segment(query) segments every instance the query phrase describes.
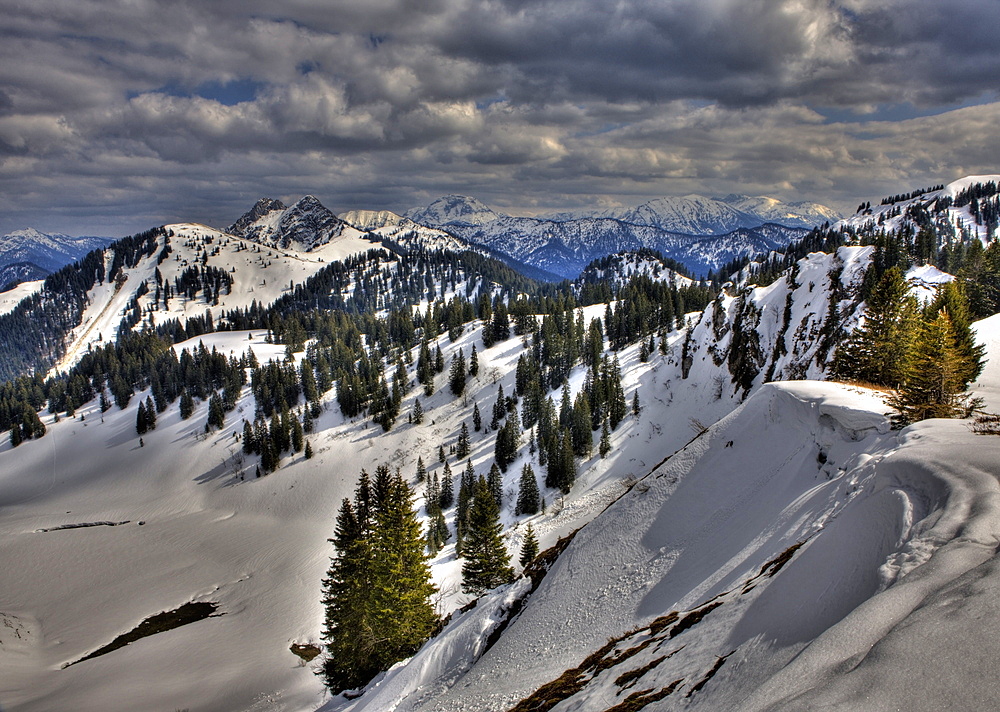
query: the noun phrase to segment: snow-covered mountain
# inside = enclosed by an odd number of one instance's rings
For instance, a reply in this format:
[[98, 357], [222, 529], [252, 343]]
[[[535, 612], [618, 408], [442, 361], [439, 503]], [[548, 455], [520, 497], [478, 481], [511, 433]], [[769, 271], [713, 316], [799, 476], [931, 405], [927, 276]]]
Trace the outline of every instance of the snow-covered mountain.
[[86, 236], [75, 237], [57, 233], [43, 233], [33, 228], [25, 228], [0, 237], [0, 288], [15, 282], [38, 280], [62, 267], [79, 259], [92, 250], [101, 248], [111, 243], [113, 238]]
[[680, 262], [696, 274], [702, 275], [736, 258], [781, 248], [805, 233], [804, 229], [768, 224], [741, 214], [723, 203], [706, 199], [665, 199], [647, 204], [619, 217], [604, 216], [555, 219], [510, 216], [495, 212], [475, 199], [449, 195], [426, 209], [408, 211], [407, 215], [416, 222], [445, 230], [471, 243], [478, 244], [522, 262], [572, 279], [591, 261], [616, 252], [652, 249]]
[[792, 227], [803, 227], [807, 228], [835, 222], [842, 217], [837, 211], [818, 203], [807, 201], [797, 201], [785, 203], [776, 199], [764, 196], [753, 197], [739, 194], [730, 194], [718, 200], [746, 214], [751, 214], [766, 223], [774, 223]]
[[359, 230], [367, 232], [380, 241], [386, 241], [408, 249], [417, 248], [432, 250], [447, 250], [459, 252], [475, 248], [466, 242], [443, 230], [427, 227], [390, 211], [370, 211], [354, 210], [341, 215], [340, 219]]
[[[346, 417], [329, 382], [307, 437], [313, 457], [289, 451], [273, 473], [255, 477], [257, 456], [243, 451], [243, 419], [254, 420], [258, 406], [249, 386], [231, 388], [236, 402], [221, 428], [208, 427], [209, 393], [195, 399], [193, 415], [183, 419], [175, 400], [158, 414], [156, 428], [138, 437], [136, 417], [152, 386], [103, 412], [96, 397], [66, 413], [38, 412], [48, 433], [17, 445], [0, 438], [0, 569], [15, 574], [0, 577], [0, 705], [24, 712], [119, 709], [284, 712], [679, 710], [905, 709], [918, 711], [993, 709], [1000, 698], [990, 682], [1000, 646], [993, 623], [1000, 577], [999, 437], [974, 434], [969, 422], [929, 421], [899, 431], [890, 429], [885, 394], [856, 386], [805, 380], [825, 378], [838, 336], [865, 316], [858, 289], [875, 248], [856, 245], [809, 253], [768, 286], [728, 285], [704, 310], [676, 316], [653, 353], [634, 340], [613, 353], [607, 340], [597, 346], [620, 365], [624, 395], [640, 405], [609, 435], [610, 452], [579, 457], [576, 482], [568, 494], [542, 486], [546, 508], [536, 515], [515, 514], [513, 503], [523, 464], [545, 472], [526, 431], [501, 484], [505, 544], [516, 559], [529, 522], [549, 553], [523, 577], [476, 600], [460, 591], [461, 561], [451, 540], [431, 560], [438, 612], [452, 616], [441, 632], [358, 694], [329, 696], [301, 648], [319, 644], [324, 618], [320, 583], [330, 562], [336, 507], [353, 493], [361, 468], [398, 467], [416, 488], [418, 512], [427, 514], [414, 470], [420, 456], [432, 474], [469, 465], [483, 475], [495, 460], [497, 428], [473, 431], [468, 464], [451, 456], [461, 427], [517, 389], [520, 358], [536, 350], [530, 332], [495, 342], [479, 319], [435, 329], [427, 341], [446, 363], [476, 347], [479, 369], [459, 398], [450, 393], [448, 372], [437, 374], [431, 396], [416, 381], [421, 348], [415, 324], [463, 298], [478, 305], [485, 289], [502, 299], [516, 293], [473, 271], [473, 261], [441, 255], [444, 272], [420, 271], [428, 256], [382, 252], [348, 282], [306, 290], [302, 283], [322, 270], [353, 274], [335, 261], [389, 244], [466, 245], [448, 229], [429, 228], [388, 212], [355, 212], [333, 219], [308, 197], [292, 208], [264, 200], [226, 232], [190, 222], [170, 225], [109, 248], [86, 264], [94, 283], [73, 272], [60, 285], [87, 285], [77, 319], [52, 289], [35, 294], [46, 312], [78, 325], [66, 336], [62, 370], [127, 331], [211, 316], [230, 331], [210, 331], [172, 345], [173, 349], [276, 361], [282, 380], [299, 372], [307, 355], [351, 364], [350, 344], [363, 343], [388, 381], [399, 371], [400, 418], [387, 433], [364, 415]], [[223, 321], [223, 313], [298, 299], [310, 309], [329, 296], [348, 298], [367, 284], [387, 288], [398, 275], [416, 297], [400, 303], [384, 292], [370, 300], [369, 332], [305, 334], [289, 349], [270, 328], [245, 329]], [[687, 285], [664, 259], [644, 252], [604, 256], [580, 280], [618, 285], [633, 275]], [[85, 660], [150, 616], [187, 604], [214, 605], [210, 616]], [[1000, 315], [975, 324], [990, 361], [974, 388], [992, 411], [1000, 407]], [[593, 235], [580, 228], [548, 235], [538, 259], [578, 259], [569, 237]], [[793, 233], [770, 226], [739, 229], [728, 238], [748, 251]], [[710, 237], [676, 236], [707, 264], [730, 249]], [[909, 273], [913, 291], [922, 295], [951, 276], [925, 264]], [[382, 363], [375, 335], [391, 329], [414, 336]], [[626, 306], [621, 301], [569, 310], [582, 326]], [[576, 360], [565, 381], [571, 402], [586, 387], [588, 369]], [[518, 313], [518, 324], [541, 323], [553, 335], [574, 320]], [[464, 211], [471, 231], [520, 219]], [[423, 421], [405, 422], [420, 399]], [[296, 418], [303, 402], [288, 390]]]
[[915, 232], [932, 220], [939, 237], [960, 240], [974, 235], [986, 244], [1000, 237], [998, 186], [1000, 186], [1000, 174], [962, 177], [946, 185], [928, 189], [920, 189], [885, 198], [877, 205], [867, 203], [854, 215], [836, 223], [834, 227], [869, 234], [879, 230], [890, 232], [905, 227]]
[[425, 208], [413, 208], [406, 211], [404, 215], [415, 222], [434, 227], [465, 226], [481, 226], [505, 216], [496, 212], [477, 199], [472, 197], [457, 195], [449, 195], [437, 199]]
[[349, 226], [323, 205], [315, 196], [306, 195], [290, 207], [285, 207], [281, 202], [267, 198], [260, 199], [251, 210], [226, 229], [228, 233], [273, 247], [304, 252], [309, 252], [341, 236]]

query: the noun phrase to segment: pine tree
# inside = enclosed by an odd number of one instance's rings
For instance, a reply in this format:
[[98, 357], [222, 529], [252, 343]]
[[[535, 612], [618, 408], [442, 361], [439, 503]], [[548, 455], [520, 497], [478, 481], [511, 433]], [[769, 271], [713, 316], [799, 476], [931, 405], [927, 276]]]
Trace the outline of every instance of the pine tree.
[[904, 378], [907, 370], [913, 338], [918, 329], [917, 301], [909, 294], [909, 288], [902, 270], [891, 266], [873, 285], [866, 301], [865, 320], [838, 349], [834, 359], [833, 372], [838, 377], [892, 387], [898, 386]]
[[635, 390], [632, 406], [632, 412], [634, 416], [638, 417], [641, 411], [640, 401], [639, 400], [638, 389]]
[[396, 662], [413, 654], [430, 635], [438, 622], [429, 598], [435, 591], [424, 551], [425, 540], [412, 505], [412, 493], [399, 474], [390, 475], [386, 466], [381, 466], [371, 487], [364, 472], [353, 504], [345, 499], [338, 516], [333, 543], [336, 549], [327, 578], [323, 581], [326, 622], [323, 634], [326, 645], [324, 672], [328, 686], [335, 691], [358, 687]]
[[207, 423], [210, 427], [219, 428], [224, 426], [225, 413], [222, 401], [217, 393], [213, 393], [209, 400], [209, 410]]
[[184, 389], [180, 397], [179, 410], [181, 419], [184, 420], [188, 419], [193, 414], [194, 408], [194, 404], [193, 397], [187, 389]]
[[156, 409], [153, 401], [151, 397], [147, 396], [144, 406], [146, 410], [146, 421], [148, 430], [155, 430], [156, 426]]
[[498, 510], [502, 510], [503, 494], [503, 481], [501, 472], [494, 462], [490, 469], [487, 481], [490, 492], [496, 502]]
[[144, 404], [140, 404], [137, 409], [136, 428], [137, 435], [143, 435], [148, 431], [147, 414]]
[[912, 356], [903, 382], [889, 403], [900, 412], [897, 421], [901, 424], [907, 424], [930, 418], [955, 418], [967, 416], [973, 408], [980, 404], [976, 401], [970, 401], [970, 394], [963, 391], [966, 385], [962, 377], [972, 370], [960, 347], [947, 310], [943, 308], [932, 321], [923, 322], [914, 344]]
[[418, 456], [416, 467], [416, 477], [418, 483], [423, 483], [426, 479], [427, 475], [427, 471], [424, 463], [422, 457]]
[[607, 419], [604, 419], [602, 423], [602, 430], [599, 448], [599, 454], [602, 459], [608, 455], [611, 449], [610, 436], [610, 432]]
[[514, 572], [510, 565], [510, 559], [502, 538], [502, 526], [499, 516], [499, 510], [485, 478], [480, 476], [476, 483], [470, 508], [468, 530], [464, 539], [463, 552], [465, 559], [462, 569], [462, 591], [467, 594], [480, 595], [497, 586], [513, 580]]
[[422, 424], [424, 415], [422, 405], [417, 397], [414, 401], [414, 405], [412, 409], [411, 419], [413, 424], [417, 425]]
[[539, 491], [535, 474], [530, 464], [526, 463], [523, 467], [519, 484], [519, 491], [515, 509], [515, 515], [536, 514], [539, 509]]
[[477, 377], [479, 372], [479, 364], [477, 351], [475, 343], [473, 344], [469, 362], [469, 374], [473, 377]]
[[440, 509], [445, 510], [453, 506], [454, 502], [454, 488], [453, 475], [449, 465], [446, 461], [441, 476]]
[[466, 380], [466, 368], [465, 357], [461, 348], [456, 356], [453, 357], [452, 364], [449, 376], [449, 385], [452, 392], [456, 397], [460, 396], [464, 393]]
[[468, 428], [465, 422], [463, 422], [460, 429], [460, 432], [456, 446], [456, 457], [459, 459], [465, 459], [469, 455], [471, 447]]
[[539, 550], [539, 546], [532, 524], [529, 522], [526, 529], [519, 562], [522, 567], [526, 567], [538, 556]]
[[474, 429], [477, 433], [481, 430], [482, 424], [482, 420], [480, 411], [478, 407], [478, 404], [474, 404], [473, 416], [473, 421]]
[[305, 444], [304, 455], [305, 460], [311, 459], [314, 455], [314, 453], [310, 442], [307, 440]]

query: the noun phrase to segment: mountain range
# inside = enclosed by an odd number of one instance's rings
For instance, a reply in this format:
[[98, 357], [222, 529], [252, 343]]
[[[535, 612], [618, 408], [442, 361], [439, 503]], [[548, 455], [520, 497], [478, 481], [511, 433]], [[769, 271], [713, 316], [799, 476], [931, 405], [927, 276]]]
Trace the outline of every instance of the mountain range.
[[[686, 235], [608, 215], [551, 219], [507, 217], [472, 199], [453, 197], [420, 212], [355, 211], [336, 216], [311, 195], [289, 205], [265, 197], [224, 230], [184, 221], [125, 238], [58, 269], [0, 318], [1, 413], [11, 430], [0, 445], [0, 599], [0, 706], [20, 712], [185, 709], [213, 712], [527, 712], [677, 710], [784, 712], [805, 709], [982, 710], [1000, 702], [991, 680], [1000, 645], [994, 620], [1000, 580], [1000, 443], [994, 421], [930, 419], [900, 428], [885, 390], [829, 380], [839, 344], [872, 318], [864, 293], [887, 228], [909, 237], [903, 288], [927, 304], [954, 278], [941, 262], [978, 241], [990, 252], [977, 273], [987, 297], [996, 234], [997, 177], [985, 175], [862, 210], [829, 229], [729, 224], [724, 235]], [[494, 478], [500, 540], [517, 575], [481, 595], [463, 591], [459, 504], [442, 506], [448, 538], [426, 555], [441, 625], [364, 686], [333, 695], [321, 676], [333, 541], [351, 521], [343, 507], [382, 466], [404, 478], [423, 534], [436, 525], [434, 484], [471, 475]], [[976, 321], [969, 332], [989, 360], [971, 388], [991, 411], [1000, 408], [1000, 319], [999, 315]], [[699, 283], [684, 275], [686, 264], [717, 265], [751, 253], [727, 282]], [[573, 274], [574, 280], [544, 284], [515, 269], [519, 261]], [[542, 504], [538, 512], [518, 511], [525, 476], [535, 477]], [[934, 230], [937, 268], [917, 257], [919, 230]], [[543, 553], [523, 566], [516, 563], [531, 525]], [[515, 453], [500, 471], [500, 441], [515, 429]], [[567, 486], [545, 482], [568, 458], [574, 478]], [[642, 241], [674, 247], [687, 263]], [[654, 200], [643, 219], [669, 212]], [[624, 408], [611, 426], [613, 394]]]
[[414, 222], [447, 231], [468, 241], [564, 277], [573, 278], [592, 260], [616, 252], [641, 249], [652, 249], [680, 262], [695, 274], [704, 275], [735, 259], [781, 248], [807, 232], [807, 226], [820, 225], [837, 217], [833, 211], [813, 204], [784, 205], [772, 199], [731, 196], [721, 200], [696, 196], [657, 199], [636, 207], [589, 213], [563, 213], [539, 217], [516, 217], [497, 212], [473, 197], [452, 195], [436, 200], [426, 207], [408, 210], [405, 215]]
[[43, 233], [33, 228], [25, 228], [0, 237], [0, 291], [11, 286], [15, 283], [41, 279], [62, 267], [79, 259], [92, 250], [105, 247], [112, 242], [113, 238], [88, 236], [74, 237], [58, 233], [52, 234]]

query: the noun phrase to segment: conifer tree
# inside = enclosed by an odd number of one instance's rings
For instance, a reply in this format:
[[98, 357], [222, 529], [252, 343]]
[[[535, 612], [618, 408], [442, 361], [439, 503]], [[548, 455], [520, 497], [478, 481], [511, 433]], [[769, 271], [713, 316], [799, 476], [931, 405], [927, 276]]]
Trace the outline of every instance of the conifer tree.
[[464, 421], [461, 425], [460, 432], [456, 446], [456, 457], [459, 459], [465, 459], [469, 455], [471, 447], [468, 427]]
[[454, 488], [453, 475], [449, 465], [446, 461], [441, 476], [440, 507], [443, 511], [454, 505]]
[[217, 393], [213, 393], [209, 400], [209, 408], [207, 424], [211, 427], [220, 428], [224, 426], [225, 413], [221, 399]]
[[156, 426], [156, 409], [153, 401], [151, 397], [147, 396], [144, 405], [146, 412], [146, 421], [148, 430], [155, 430]]
[[398, 472], [391, 476], [387, 466], [381, 466], [370, 489], [364, 472], [353, 504], [345, 499], [338, 516], [333, 543], [336, 549], [327, 578], [323, 581], [326, 622], [323, 634], [326, 645], [324, 671], [328, 685], [336, 691], [358, 687], [399, 660], [412, 655], [430, 635], [438, 622], [429, 598], [435, 591], [424, 551], [425, 540], [412, 505], [412, 493]]
[[305, 460], [311, 459], [314, 455], [314, 453], [310, 442], [307, 440], [305, 444], [304, 455]]
[[538, 512], [540, 495], [534, 471], [530, 464], [526, 463], [523, 467], [519, 484], [519, 491], [515, 509], [515, 515], [534, 514]]
[[136, 428], [137, 435], [143, 435], [148, 431], [147, 414], [144, 404], [140, 404], [137, 409]]
[[502, 510], [503, 492], [503, 481], [501, 472], [495, 462], [491, 467], [487, 481], [490, 492], [496, 502], [498, 510]]
[[184, 389], [181, 395], [179, 405], [179, 410], [181, 419], [184, 420], [188, 419], [193, 414], [194, 408], [194, 404], [193, 397], [187, 389]]
[[474, 404], [473, 416], [473, 421], [474, 429], [477, 433], [481, 430], [482, 424], [482, 420], [480, 411], [478, 407], [478, 404]]
[[526, 529], [519, 562], [522, 567], [526, 567], [538, 556], [539, 550], [539, 546], [532, 524], [529, 522]]
[[416, 425], [422, 424], [424, 412], [418, 397], [414, 401], [414, 405], [412, 410], [411, 417], [412, 423]]
[[912, 356], [902, 384], [889, 403], [900, 412], [896, 421], [903, 425], [930, 418], [954, 418], [967, 416], [971, 410], [979, 405], [979, 401], [970, 401], [970, 394], [965, 392], [964, 375], [972, 370], [959, 344], [947, 310], [943, 308], [932, 321], [923, 322], [914, 344]]
[[890, 267], [874, 282], [866, 301], [865, 321], [839, 348], [834, 358], [833, 371], [838, 377], [892, 387], [897, 386], [905, 379], [913, 336], [918, 329], [916, 300], [909, 294], [909, 288], [902, 270], [897, 267]]
[[465, 357], [461, 348], [458, 353], [453, 357], [452, 364], [449, 376], [449, 388], [456, 397], [460, 396], [464, 393], [466, 380], [466, 368]]
[[469, 374], [473, 377], [477, 377], [479, 372], [479, 364], [477, 351], [475, 343], [473, 344], [469, 362]]
[[638, 388], [634, 391], [634, 396], [632, 406], [632, 412], [634, 416], [638, 417], [641, 411], [641, 409], [638, 392]]
[[502, 538], [502, 526], [499, 515], [499, 510], [485, 478], [480, 476], [476, 483], [470, 507], [468, 529], [464, 539], [463, 554], [465, 561], [462, 568], [462, 589], [464, 593], [480, 595], [497, 586], [513, 580], [514, 572], [510, 565], [510, 559]]
[[607, 419], [604, 419], [602, 423], [602, 430], [599, 448], [599, 454], [602, 459], [608, 455], [611, 449], [610, 436], [610, 432]]
[[427, 475], [427, 471], [424, 463], [421, 456], [419, 456], [416, 465], [416, 477], [418, 483], [423, 483], [426, 479]]

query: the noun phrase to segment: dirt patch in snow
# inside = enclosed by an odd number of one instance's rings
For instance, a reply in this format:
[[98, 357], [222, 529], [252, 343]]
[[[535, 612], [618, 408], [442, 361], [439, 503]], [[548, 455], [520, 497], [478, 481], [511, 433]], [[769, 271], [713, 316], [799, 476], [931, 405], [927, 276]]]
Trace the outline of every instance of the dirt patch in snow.
[[144, 620], [132, 630], [117, 637], [110, 643], [79, 659], [63, 666], [65, 668], [112, 652], [143, 638], [180, 627], [213, 616], [218, 607], [218, 603], [212, 602], [189, 602], [176, 609], [159, 613]]

